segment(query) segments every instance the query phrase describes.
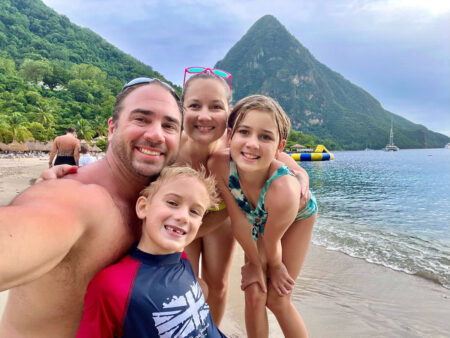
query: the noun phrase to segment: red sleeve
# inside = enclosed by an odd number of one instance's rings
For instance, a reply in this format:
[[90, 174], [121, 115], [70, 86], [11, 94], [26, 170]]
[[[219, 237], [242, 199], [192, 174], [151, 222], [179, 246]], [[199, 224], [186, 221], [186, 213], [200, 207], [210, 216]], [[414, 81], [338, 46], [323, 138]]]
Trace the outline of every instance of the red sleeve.
[[83, 315], [77, 335], [77, 338], [95, 338], [100, 337], [104, 338], [118, 336], [123, 336], [122, 326], [125, 316], [134, 282], [140, 263], [127, 256], [119, 262], [99, 272], [90, 283], [85, 296], [85, 301]]

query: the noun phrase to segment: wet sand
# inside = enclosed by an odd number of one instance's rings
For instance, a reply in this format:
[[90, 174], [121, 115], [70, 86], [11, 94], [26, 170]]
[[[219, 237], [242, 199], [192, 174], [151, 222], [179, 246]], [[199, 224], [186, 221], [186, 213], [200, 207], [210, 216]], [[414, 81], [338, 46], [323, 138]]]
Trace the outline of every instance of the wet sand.
[[[312, 245], [300, 276], [297, 280], [293, 298], [295, 305], [302, 315], [311, 337], [448, 337], [450, 330], [450, 290], [421, 278], [396, 271], [317, 246]], [[47, 166], [47, 159], [18, 159], [10, 160], [0, 159], [0, 205], [6, 205], [19, 193], [28, 187], [31, 180], [37, 177]], [[233, 263], [230, 294], [226, 314], [220, 329], [230, 337], [245, 337], [243, 294], [240, 290], [240, 267], [243, 261], [242, 252], [239, 249]], [[274, 316], [270, 314], [270, 337], [283, 337]], [[0, 315], [6, 300], [6, 292], [1, 292], [0, 297]]]

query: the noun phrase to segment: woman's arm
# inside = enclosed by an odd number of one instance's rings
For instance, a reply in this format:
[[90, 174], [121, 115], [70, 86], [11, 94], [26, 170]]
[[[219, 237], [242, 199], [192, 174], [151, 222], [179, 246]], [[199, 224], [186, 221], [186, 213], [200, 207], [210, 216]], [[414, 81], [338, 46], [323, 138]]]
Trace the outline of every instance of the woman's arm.
[[306, 205], [310, 198], [309, 185], [309, 176], [305, 169], [300, 166], [295, 160], [293, 160], [291, 156], [284, 152], [280, 152], [277, 159], [287, 165], [293, 172], [297, 178], [300, 184], [301, 188], [301, 200], [302, 204], [300, 209], [303, 209]]

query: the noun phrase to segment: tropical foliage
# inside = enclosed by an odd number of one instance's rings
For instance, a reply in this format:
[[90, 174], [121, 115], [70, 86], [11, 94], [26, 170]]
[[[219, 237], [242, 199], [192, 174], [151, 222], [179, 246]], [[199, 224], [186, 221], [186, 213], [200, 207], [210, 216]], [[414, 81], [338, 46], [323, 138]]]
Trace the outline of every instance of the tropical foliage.
[[142, 76], [156, 77], [169, 82], [151, 68], [119, 50], [88, 29], [78, 27], [70, 22], [67, 17], [59, 15], [38, 0], [0, 0], [0, 142], [6, 143], [31, 139], [42, 141], [49, 140], [62, 133], [69, 126], [76, 128], [79, 137], [87, 140], [107, 134], [107, 120], [111, 115], [115, 101], [115, 97], [125, 82], [135, 77]]

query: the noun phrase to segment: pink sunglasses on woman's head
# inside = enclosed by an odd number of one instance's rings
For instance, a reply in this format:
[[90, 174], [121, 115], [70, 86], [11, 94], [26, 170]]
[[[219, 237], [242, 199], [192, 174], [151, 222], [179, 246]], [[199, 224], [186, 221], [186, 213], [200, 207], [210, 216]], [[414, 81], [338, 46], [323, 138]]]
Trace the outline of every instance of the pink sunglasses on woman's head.
[[192, 74], [199, 74], [208, 72], [211, 74], [229, 81], [228, 83], [229, 85], [230, 91], [231, 89], [231, 78], [232, 78], [231, 74], [223, 70], [213, 68], [199, 67], [187, 67], [189, 68], [185, 68], [183, 86], [184, 87], [186, 80], [186, 75], [187, 73]]

